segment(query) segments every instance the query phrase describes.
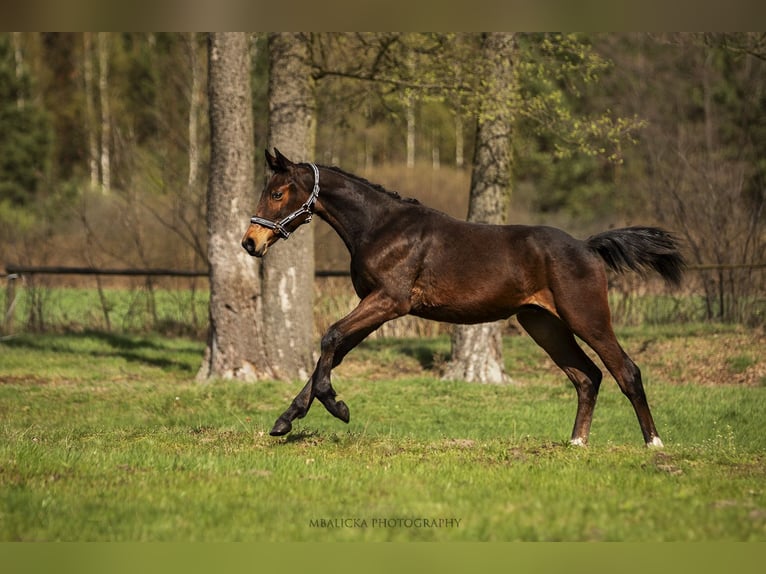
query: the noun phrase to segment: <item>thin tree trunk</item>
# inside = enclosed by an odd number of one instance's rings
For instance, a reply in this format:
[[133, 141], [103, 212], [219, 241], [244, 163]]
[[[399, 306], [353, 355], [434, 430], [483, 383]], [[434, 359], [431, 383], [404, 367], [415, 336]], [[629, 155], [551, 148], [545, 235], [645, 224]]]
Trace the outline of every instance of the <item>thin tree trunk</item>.
[[[15, 73], [17, 80], [21, 80], [24, 74], [24, 59], [23, 55], [21, 33], [19, 32], [11, 32], [11, 38], [14, 55], [15, 67]], [[25, 105], [25, 99], [22, 91], [19, 91], [17, 97], [17, 105], [18, 109], [24, 109]]]
[[[280, 241], [263, 261], [264, 328], [268, 334], [268, 359], [270, 368], [279, 379], [307, 378], [313, 365], [314, 237], [314, 225], [303, 225], [286, 241]], [[271, 33], [268, 38], [270, 66], [269, 87], [269, 146], [277, 148], [294, 162], [314, 162], [316, 106], [307, 39], [300, 33]]]
[[455, 114], [455, 142], [456, 147], [455, 152], [455, 166], [460, 169], [464, 167], [464, 142], [463, 129], [464, 129], [462, 116], [459, 110]]
[[99, 71], [99, 91], [101, 118], [101, 148], [100, 159], [101, 175], [101, 188], [103, 193], [108, 193], [111, 188], [111, 169], [110, 158], [111, 136], [111, 118], [109, 94], [109, 33], [99, 32], [97, 36]]
[[201, 105], [201, 74], [198, 55], [197, 34], [191, 31], [187, 36], [189, 55], [189, 62], [191, 74], [190, 99], [188, 119], [188, 158], [189, 162], [187, 182], [190, 192], [196, 187], [199, 177], [199, 167], [200, 163], [199, 154], [199, 113]]
[[85, 95], [86, 128], [88, 136], [88, 166], [90, 177], [91, 190], [97, 189], [99, 184], [99, 153], [95, 106], [92, 33], [88, 32], [83, 32], [83, 71]]
[[415, 131], [416, 127], [415, 118], [415, 102], [412, 94], [408, 94], [405, 101], [406, 107], [406, 164], [408, 168], [413, 168], [415, 164]]
[[247, 222], [247, 214], [253, 202], [254, 167], [252, 99], [250, 85], [250, 64], [247, 33], [211, 33], [208, 44], [209, 66], [209, 96], [211, 143], [211, 160], [208, 190], [208, 255], [210, 270], [210, 330], [204, 359], [198, 375], [198, 379], [227, 378], [250, 380], [269, 375], [264, 350], [264, 334], [260, 320], [262, 303], [259, 262], [246, 254], [239, 244]]
[[[511, 155], [511, 132], [513, 121], [515, 82], [513, 69], [514, 39], [513, 34], [501, 33], [487, 33], [483, 39], [483, 56], [488, 65], [486, 74], [489, 84], [487, 91], [491, 96], [483, 100], [477, 120], [477, 131], [472, 174], [468, 217], [468, 221], [496, 224], [506, 224], [510, 197]], [[454, 328], [452, 340], [452, 357], [445, 369], [444, 378], [474, 382], [500, 383], [509, 381], [503, 365], [502, 348], [502, 322], [479, 325], [459, 325]]]

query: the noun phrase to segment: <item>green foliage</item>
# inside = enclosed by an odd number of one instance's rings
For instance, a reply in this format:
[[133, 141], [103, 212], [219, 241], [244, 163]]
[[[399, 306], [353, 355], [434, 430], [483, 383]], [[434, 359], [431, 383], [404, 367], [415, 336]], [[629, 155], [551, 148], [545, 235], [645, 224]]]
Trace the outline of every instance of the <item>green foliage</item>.
[[567, 158], [578, 152], [590, 157], [602, 157], [611, 162], [621, 162], [621, 145], [635, 141], [635, 134], [644, 124], [637, 118], [625, 118], [617, 116], [609, 109], [598, 110], [590, 106], [601, 75], [609, 69], [610, 63], [594, 50], [587, 39], [573, 34], [532, 34], [520, 36], [521, 54], [517, 65], [522, 103], [519, 112], [524, 121], [519, 132], [545, 136], [555, 157]]
[[8, 33], [0, 36], [0, 201], [6, 200], [18, 205], [31, 204], [49, 170], [52, 134], [48, 115], [35, 102], [31, 96], [30, 77], [15, 61]]
[[[321, 84], [319, 108], [329, 110], [328, 121], [344, 122], [356, 128], [349, 146], [358, 148], [358, 131], [381, 121], [396, 126], [397, 136], [403, 143], [405, 108], [415, 100], [422, 134], [421, 154], [456, 146], [452, 124], [459, 116], [472, 131], [478, 115], [500, 106], [511, 110], [513, 125], [514, 179], [534, 195], [527, 204], [544, 213], [563, 211], [578, 219], [593, 220], [615, 209], [614, 168], [623, 161], [623, 147], [633, 144], [644, 122], [634, 116], [620, 116], [598, 97], [601, 77], [610, 70], [610, 62], [591, 46], [589, 37], [572, 34], [515, 34], [515, 47], [507, 56], [517, 81], [508, 94], [499, 94], [479, 54], [481, 34], [385, 33], [381, 34], [326, 34], [316, 37], [315, 59]], [[383, 156], [367, 153], [379, 161], [404, 156], [402, 147]], [[356, 107], [367, 111], [359, 126], [349, 116]], [[380, 147], [368, 129], [365, 147]], [[338, 109], [334, 102], [341, 97], [354, 104]], [[593, 205], [601, 206], [601, 212], [592, 212]], [[319, 139], [320, 154], [324, 143]], [[332, 113], [341, 115], [335, 121]]]
[[634, 143], [644, 123], [636, 117], [620, 117], [608, 107], [599, 108], [600, 79], [609, 71], [611, 64], [592, 47], [588, 38], [572, 34], [531, 34], [521, 36], [522, 54], [518, 67], [522, 103], [514, 144], [517, 161], [515, 178], [529, 196], [527, 200], [534, 210], [544, 213], [564, 213], [583, 223], [603, 218], [621, 207], [616, 195], [615, 170], [623, 162], [623, 147]]

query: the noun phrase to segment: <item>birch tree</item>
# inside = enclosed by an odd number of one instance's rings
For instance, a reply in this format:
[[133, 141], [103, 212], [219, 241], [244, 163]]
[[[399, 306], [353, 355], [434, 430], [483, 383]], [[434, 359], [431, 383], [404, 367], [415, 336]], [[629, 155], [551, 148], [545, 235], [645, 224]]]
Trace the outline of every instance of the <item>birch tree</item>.
[[99, 76], [98, 85], [100, 108], [101, 134], [100, 165], [101, 188], [103, 193], [108, 193], [111, 188], [111, 166], [110, 159], [111, 137], [111, 119], [109, 89], [109, 33], [99, 32], [97, 36], [97, 44]]
[[94, 81], [92, 34], [91, 32], [83, 32], [83, 75], [85, 95], [85, 118], [88, 146], [88, 169], [90, 177], [90, 185], [92, 190], [98, 189], [99, 180], [99, 151], [96, 116]]

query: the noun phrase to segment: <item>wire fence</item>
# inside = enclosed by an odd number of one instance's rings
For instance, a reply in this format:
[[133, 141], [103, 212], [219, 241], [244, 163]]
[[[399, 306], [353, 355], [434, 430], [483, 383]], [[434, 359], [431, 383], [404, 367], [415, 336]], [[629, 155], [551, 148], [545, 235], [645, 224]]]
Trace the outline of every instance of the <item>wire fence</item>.
[[[1, 326], [3, 337], [19, 332], [70, 331], [96, 330], [128, 332], [156, 332], [164, 334], [203, 337], [207, 331], [209, 294], [208, 271], [152, 268], [137, 269], [49, 266], [7, 265], [0, 277], [5, 279], [5, 288], [0, 294]], [[614, 276], [610, 288], [610, 301], [614, 323], [621, 325], [705, 322], [710, 321], [741, 323], [750, 326], [766, 325], [766, 264], [724, 264], [720, 265], [691, 265], [683, 290], [670, 292], [658, 281], [632, 275]], [[318, 270], [315, 274], [315, 304], [314, 331], [318, 335], [353, 308], [358, 300], [348, 278], [350, 274], [347, 270]], [[449, 326], [409, 316], [392, 321], [379, 330], [378, 337], [427, 337], [449, 332]], [[508, 331], [518, 329], [514, 321], [508, 321]]]

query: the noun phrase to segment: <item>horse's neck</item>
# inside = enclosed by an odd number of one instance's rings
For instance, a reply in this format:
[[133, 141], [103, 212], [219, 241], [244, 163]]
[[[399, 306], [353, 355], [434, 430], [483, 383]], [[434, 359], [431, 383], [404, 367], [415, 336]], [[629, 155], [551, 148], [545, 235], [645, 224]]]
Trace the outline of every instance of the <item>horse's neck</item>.
[[352, 256], [360, 244], [364, 242], [389, 210], [390, 206], [385, 205], [392, 200], [374, 189], [369, 189], [362, 183], [336, 173], [332, 180], [332, 184], [326, 187], [322, 187], [317, 205], [317, 214], [329, 224], [343, 240]]

